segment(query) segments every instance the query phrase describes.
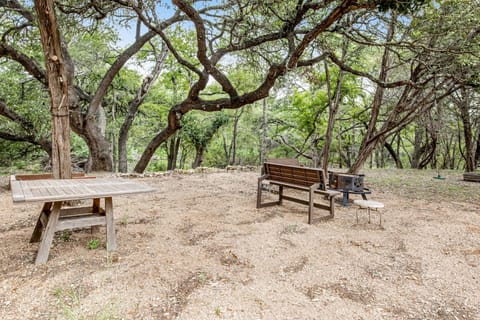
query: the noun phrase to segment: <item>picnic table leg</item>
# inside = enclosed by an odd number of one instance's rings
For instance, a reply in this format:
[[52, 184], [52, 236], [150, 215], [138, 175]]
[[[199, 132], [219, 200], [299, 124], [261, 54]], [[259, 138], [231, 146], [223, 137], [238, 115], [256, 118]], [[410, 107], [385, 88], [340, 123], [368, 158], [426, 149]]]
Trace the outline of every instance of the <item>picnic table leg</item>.
[[95, 198], [93, 199], [92, 208], [92, 213], [99, 213], [100, 211], [100, 198]]
[[107, 251], [112, 251], [116, 250], [116, 244], [115, 229], [113, 211], [113, 204], [112, 197], [106, 197], [105, 200], [105, 212], [106, 218], [107, 240]]
[[46, 263], [48, 259], [50, 248], [51, 247], [55, 231], [56, 231], [57, 223], [59, 219], [62, 202], [60, 201], [58, 202], [54, 202], [52, 211], [50, 212], [48, 222], [45, 229], [39, 248], [36, 259], [35, 264], [39, 264]]
[[41, 238], [43, 228], [46, 227], [46, 223], [48, 220], [49, 215], [51, 211], [52, 203], [53, 202], [45, 202], [43, 206], [36, 223], [36, 225], [32, 234], [30, 241], [30, 243], [39, 242]]
[[368, 200], [366, 194], [365, 193], [361, 193], [361, 195], [363, 199], [364, 200]]

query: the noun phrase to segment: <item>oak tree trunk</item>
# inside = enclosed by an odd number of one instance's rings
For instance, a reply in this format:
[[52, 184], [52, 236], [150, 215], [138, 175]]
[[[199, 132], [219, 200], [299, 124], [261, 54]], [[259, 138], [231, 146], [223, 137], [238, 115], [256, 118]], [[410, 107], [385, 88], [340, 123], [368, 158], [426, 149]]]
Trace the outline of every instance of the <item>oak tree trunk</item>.
[[465, 88], [460, 89], [460, 99], [456, 103], [459, 110], [463, 126], [463, 130], [465, 145], [465, 155], [466, 171], [471, 172], [476, 169], [475, 156], [475, 146], [473, 136], [472, 123], [470, 115], [469, 110], [470, 103], [469, 94]]
[[59, 179], [71, 178], [70, 134], [69, 115], [70, 100], [69, 97], [69, 87], [73, 86], [73, 73], [67, 72], [65, 64], [61, 38], [56, 19], [54, 4], [54, 0], [34, 0], [45, 59], [47, 79], [51, 103], [50, 109], [52, 117], [52, 169], [54, 178]]
[[205, 149], [201, 146], [196, 146], [196, 153], [194, 162], [192, 164], [192, 169], [196, 169], [194, 168], [200, 167], [203, 161], [204, 153]]

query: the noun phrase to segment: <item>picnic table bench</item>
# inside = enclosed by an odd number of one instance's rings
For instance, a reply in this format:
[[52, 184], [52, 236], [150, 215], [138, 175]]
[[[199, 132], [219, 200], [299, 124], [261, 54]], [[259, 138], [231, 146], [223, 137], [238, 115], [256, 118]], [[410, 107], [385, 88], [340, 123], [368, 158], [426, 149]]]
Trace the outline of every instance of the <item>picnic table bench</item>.
[[[124, 179], [115, 178], [67, 179], [46, 179], [42, 176], [25, 178], [12, 176], [10, 183], [13, 203], [34, 202], [43, 202], [43, 206], [32, 234], [30, 242], [40, 242], [35, 264], [39, 264], [47, 262], [55, 231], [96, 226], [106, 226], [107, 236], [107, 251], [112, 251], [116, 249], [115, 231], [113, 209], [113, 196], [136, 194], [155, 191], [147, 186]], [[88, 200], [92, 200], [92, 206], [76, 207], [65, 206], [67, 201]], [[101, 208], [101, 199], [104, 199], [104, 208]]]
[[[306, 205], [308, 205], [308, 223], [310, 224], [312, 220], [312, 215], [313, 207], [328, 210], [332, 219], [334, 216], [334, 200], [335, 196], [340, 195], [340, 192], [330, 190], [326, 190], [326, 180], [324, 170], [317, 168], [313, 168], [279, 163], [275, 162], [264, 162], [264, 174], [258, 178], [257, 201], [257, 208], [259, 208], [276, 205], [281, 205], [283, 200], [287, 200]], [[266, 179], [271, 184], [279, 186], [279, 196], [278, 201], [268, 202], [262, 203], [262, 184]], [[298, 198], [284, 194], [284, 188], [294, 189], [308, 192], [308, 200]], [[319, 194], [327, 200], [327, 204], [315, 202], [314, 195]]]

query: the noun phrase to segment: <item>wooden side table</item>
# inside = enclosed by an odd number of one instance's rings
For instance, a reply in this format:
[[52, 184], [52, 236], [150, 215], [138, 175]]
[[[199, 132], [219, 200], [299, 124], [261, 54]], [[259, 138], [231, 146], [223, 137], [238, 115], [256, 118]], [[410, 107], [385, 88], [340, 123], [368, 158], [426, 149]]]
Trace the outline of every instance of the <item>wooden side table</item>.
[[358, 210], [362, 209], [366, 209], [368, 213], [368, 223], [371, 223], [371, 219], [370, 214], [371, 210], [375, 210], [379, 213], [380, 221], [380, 227], [382, 224], [382, 213], [380, 209], [384, 208], [384, 204], [380, 202], [369, 200], [354, 200], [353, 204], [357, 206], [356, 213], [356, 221], [358, 225]]

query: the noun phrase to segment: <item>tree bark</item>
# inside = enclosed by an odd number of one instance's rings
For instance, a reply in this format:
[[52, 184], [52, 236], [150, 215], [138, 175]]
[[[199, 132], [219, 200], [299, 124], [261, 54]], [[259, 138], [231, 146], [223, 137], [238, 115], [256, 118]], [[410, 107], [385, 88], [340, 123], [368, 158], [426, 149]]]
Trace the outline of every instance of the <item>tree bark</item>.
[[476, 169], [475, 156], [475, 147], [473, 134], [472, 123], [470, 115], [470, 100], [469, 93], [466, 88], [459, 89], [459, 95], [458, 99], [454, 99], [456, 105], [459, 111], [463, 126], [463, 131], [465, 146], [465, 163], [467, 172], [471, 172]]
[[[327, 128], [325, 136], [324, 147], [322, 153], [322, 163], [321, 167], [323, 168], [324, 172], [328, 172], [329, 159], [331, 142], [332, 142], [334, 126], [335, 122], [335, 118], [338, 111], [341, 98], [341, 88], [343, 81], [344, 70], [340, 70], [337, 79], [335, 91], [334, 95], [332, 100], [330, 81], [330, 78], [328, 70], [328, 64], [324, 62], [326, 77], [327, 86], [329, 114]], [[347, 52], [348, 41], [344, 39], [342, 46], [342, 63]]]
[[476, 147], [475, 158], [475, 170], [480, 162], [480, 130], [479, 130], [476, 142]]
[[423, 137], [425, 132], [424, 128], [425, 127], [420, 124], [417, 123], [415, 126], [413, 147], [414, 147], [411, 159], [411, 168], [414, 169], [419, 169], [421, 158], [424, 153], [426, 149], [426, 147], [423, 143]]
[[235, 112], [234, 121], [231, 144], [229, 150], [229, 157], [231, 160], [230, 165], [235, 165], [236, 161], [237, 144], [238, 130], [238, 125], [240, 118], [242, 115], [245, 109], [241, 109], [239, 113], [238, 110]]
[[69, 96], [69, 92], [73, 85], [73, 73], [67, 71], [64, 59], [64, 51], [62, 47], [62, 41], [57, 24], [53, 0], [34, 0], [45, 59], [46, 71], [51, 102], [52, 128], [52, 169], [54, 178], [59, 179], [71, 178], [70, 134], [69, 115], [70, 101]]
[[202, 166], [201, 165], [203, 161], [204, 153], [205, 149], [201, 146], [196, 146], [196, 153], [194, 161], [192, 164], [192, 169], [194, 169], [200, 166]]
[[396, 168], [401, 169], [403, 168], [403, 166], [399, 158], [399, 156], [391, 144], [387, 142], [386, 141], [384, 145], [387, 150], [391, 156], [395, 163], [396, 167]]

